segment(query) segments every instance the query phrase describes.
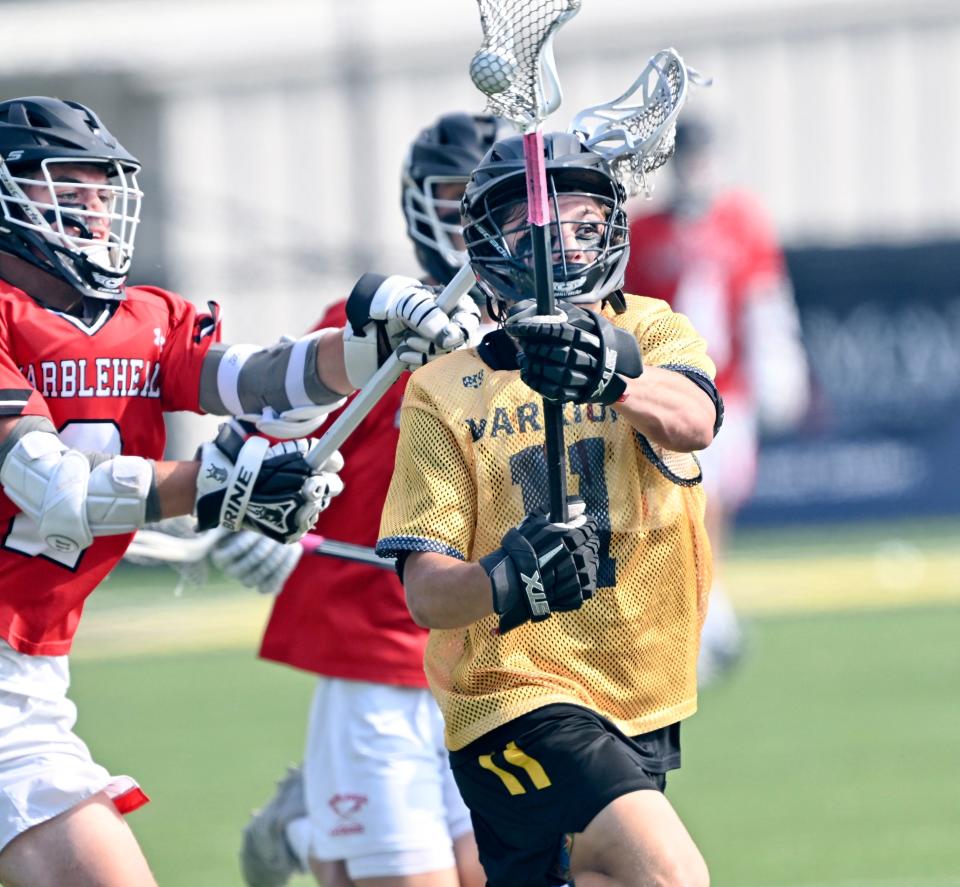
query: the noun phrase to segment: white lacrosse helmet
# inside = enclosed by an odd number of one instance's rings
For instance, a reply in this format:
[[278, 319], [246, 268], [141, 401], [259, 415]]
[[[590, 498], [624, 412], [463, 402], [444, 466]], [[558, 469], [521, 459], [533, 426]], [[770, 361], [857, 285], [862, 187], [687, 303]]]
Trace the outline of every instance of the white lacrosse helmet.
[[91, 110], [78, 103], [45, 97], [29, 97], [0, 102], [0, 248], [66, 281], [84, 296], [99, 299], [121, 299], [132, 258], [142, 198], [136, 177], [141, 165], [114, 138]]

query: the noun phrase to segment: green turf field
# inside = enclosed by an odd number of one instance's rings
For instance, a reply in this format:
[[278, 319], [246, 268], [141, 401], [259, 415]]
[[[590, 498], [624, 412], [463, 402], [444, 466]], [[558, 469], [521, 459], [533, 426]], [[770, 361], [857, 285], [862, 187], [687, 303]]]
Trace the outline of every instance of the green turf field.
[[[684, 727], [684, 769], [670, 780], [669, 794], [705, 852], [718, 887], [960, 887], [960, 528], [953, 523], [821, 532], [751, 534], [742, 536], [727, 574], [748, 619], [749, 653], [736, 675], [701, 696], [701, 712]], [[154, 802], [130, 818], [163, 887], [223, 887], [241, 884], [236, 862], [239, 833], [250, 809], [271, 795], [273, 780], [299, 756], [311, 677], [255, 660], [252, 651], [268, 602], [220, 581], [173, 597], [171, 574], [121, 568], [92, 599], [73, 663], [74, 697], [80, 708], [79, 731], [105, 766], [138, 777]]]

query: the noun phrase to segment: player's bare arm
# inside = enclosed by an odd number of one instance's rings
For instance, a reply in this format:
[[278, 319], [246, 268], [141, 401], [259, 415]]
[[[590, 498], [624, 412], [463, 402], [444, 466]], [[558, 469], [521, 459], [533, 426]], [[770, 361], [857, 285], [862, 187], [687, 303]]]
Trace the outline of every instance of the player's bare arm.
[[405, 561], [403, 579], [408, 607], [415, 622], [422, 627], [436, 629], [467, 627], [494, 612], [489, 576], [479, 563], [462, 561], [456, 558], [433, 552], [417, 552], [409, 555]]
[[676, 452], [692, 452], [702, 450], [712, 442], [717, 418], [716, 406], [706, 392], [681, 373], [660, 367], [646, 367], [639, 377], [626, 380], [626, 387], [620, 399], [611, 406], [635, 428], [651, 441]]
[[201, 465], [198, 461], [157, 461], [155, 465], [157, 495], [161, 519], [192, 514], [195, 506], [198, 473]]

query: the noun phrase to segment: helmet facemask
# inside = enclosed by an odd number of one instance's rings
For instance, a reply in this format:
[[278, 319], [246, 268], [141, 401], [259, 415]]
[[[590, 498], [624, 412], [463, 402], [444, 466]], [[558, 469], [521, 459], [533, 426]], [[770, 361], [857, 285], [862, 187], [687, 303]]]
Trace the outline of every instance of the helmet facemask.
[[[14, 237], [18, 255], [62, 278], [85, 296], [100, 299], [119, 299], [131, 264], [137, 228], [139, 224], [142, 195], [137, 183], [138, 164], [112, 159], [53, 158], [44, 159], [28, 168], [12, 169], [0, 158], [0, 205], [3, 225]], [[95, 170], [100, 174], [81, 178], [70, 172], [79, 168]]]
[[[603, 301], [621, 287], [627, 255], [628, 225], [618, 188], [606, 177], [588, 170], [547, 172], [551, 219], [554, 299], [575, 304], [590, 304]], [[468, 251], [480, 284], [490, 301], [492, 316], [502, 317], [506, 304], [533, 297], [535, 290], [533, 276], [532, 241], [529, 234], [524, 178], [512, 177], [500, 187], [491, 189], [471, 211], [469, 223], [464, 230]], [[570, 208], [585, 205], [596, 209], [585, 213]]]
[[417, 253], [431, 258], [429, 262], [424, 259], [425, 266], [440, 262], [437, 268], [427, 267], [427, 271], [441, 283], [447, 282], [468, 260], [462, 236], [461, 204], [463, 190], [467, 181], [467, 176], [430, 175], [424, 178], [421, 186], [407, 174], [403, 177], [403, 208], [408, 224], [408, 234], [420, 248]]

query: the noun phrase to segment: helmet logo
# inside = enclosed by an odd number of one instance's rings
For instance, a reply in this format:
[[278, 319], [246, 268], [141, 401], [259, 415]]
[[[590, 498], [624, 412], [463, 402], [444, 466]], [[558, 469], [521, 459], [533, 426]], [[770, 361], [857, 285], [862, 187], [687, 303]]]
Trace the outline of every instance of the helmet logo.
[[7, 161], [14, 161], [18, 160], [22, 157], [24, 153], [22, 149], [16, 149], [7, 154]]
[[509, 252], [500, 242], [499, 239], [486, 230], [484, 226], [477, 222], [476, 228], [500, 256], [506, 259], [512, 258]]
[[571, 294], [576, 294], [581, 290], [584, 284], [584, 278], [580, 277], [564, 281], [554, 278], [554, 287], [555, 291]]
[[115, 291], [120, 290], [124, 277], [109, 276], [96, 272], [92, 272], [91, 276], [94, 282], [100, 287], [107, 290]]

